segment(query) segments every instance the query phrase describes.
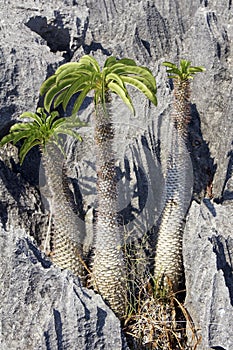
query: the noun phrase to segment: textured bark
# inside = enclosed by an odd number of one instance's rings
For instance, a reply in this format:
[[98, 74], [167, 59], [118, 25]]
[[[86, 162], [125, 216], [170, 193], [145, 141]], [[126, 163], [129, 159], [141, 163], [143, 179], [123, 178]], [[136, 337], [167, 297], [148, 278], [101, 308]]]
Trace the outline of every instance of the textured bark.
[[51, 232], [47, 232], [47, 235], [51, 235], [49, 240], [44, 239], [45, 250], [47, 249], [46, 244], [47, 240], [51, 246], [51, 257], [53, 262], [61, 268], [70, 270], [76, 275], [81, 277], [84, 276], [84, 271], [82, 247], [84, 236], [84, 224], [74, 211], [74, 208], [69, 194], [66, 174], [64, 174], [64, 156], [55, 144], [49, 143], [46, 148], [43, 158], [46, 179], [52, 196], [50, 209], [53, 220], [53, 228]]
[[125, 266], [123, 252], [123, 236], [119, 224], [117, 209], [117, 186], [115, 164], [115, 159], [113, 149], [113, 145], [114, 131], [111, 119], [111, 114], [108, 107], [110, 102], [107, 102], [106, 109], [101, 105], [96, 106], [95, 127], [96, 159], [97, 183], [97, 218], [95, 228], [94, 253], [93, 268], [93, 274], [92, 278], [95, 290], [99, 292], [112, 309], [119, 317], [123, 316], [126, 310], [126, 299], [127, 291]]
[[160, 281], [168, 286], [170, 285], [175, 292], [182, 288], [184, 280], [184, 273], [182, 253], [182, 247], [184, 223], [185, 217], [191, 198], [191, 193], [193, 177], [189, 154], [187, 148], [187, 138], [188, 132], [187, 127], [190, 120], [190, 90], [189, 81], [174, 80], [174, 97], [173, 110], [171, 116], [172, 127], [170, 153], [168, 159], [167, 170], [165, 182], [164, 206], [159, 223], [159, 227], [156, 239], [155, 256], [155, 267], [154, 271], [155, 279]]
[[184, 147], [186, 146], [188, 133], [188, 125], [190, 121], [191, 117], [191, 113], [190, 90], [190, 81], [186, 80], [174, 79], [174, 100], [172, 118], [175, 128], [177, 131], [179, 138], [179, 139], [184, 141]]

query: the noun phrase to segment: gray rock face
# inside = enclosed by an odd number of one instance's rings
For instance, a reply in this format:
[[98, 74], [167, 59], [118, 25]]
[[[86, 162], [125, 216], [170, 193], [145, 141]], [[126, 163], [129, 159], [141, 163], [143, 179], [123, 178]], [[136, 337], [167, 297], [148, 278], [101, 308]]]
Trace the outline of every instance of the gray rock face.
[[200, 206], [194, 202], [190, 209], [185, 230], [184, 239], [184, 262], [186, 274], [186, 286], [187, 290], [186, 301], [186, 305], [192, 317], [199, 334], [202, 338], [202, 342], [197, 349], [222, 349], [229, 350], [233, 348], [233, 290], [232, 259], [233, 246], [232, 227], [232, 216], [230, 215], [232, 208], [231, 202], [223, 205], [217, 205], [206, 199]]
[[26, 349], [30, 350], [65, 349], [117, 349], [127, 348], [122, 342], [120, 323], [112, 312], [104, 303], [99, 295], [82, 287], [78, 279], [73, 277], [69, 272], [54, 268], [49, 261], [43, 258], [30, 239], [26, 238], [23, 230], [7, 231], [1, 229], [0, 243], [1, 255], [0, 275], [1, 283], [1, 327], [0, 337], [1, 349]]
[[[205, 196], [214, 198], [219, 204], [207, 209], [206, 205], [193, 203], [189, 214], [184, 240], [184, 257], [187, 286], [187, 307], [197, 326], [201, 328], [202, 340], [199, 350], [222, 348], [228, 350], [232, 347], [231, 325], [232, 305], [232, 276], [230, 270], [232, 255], [232, 236], [229, 217], [232, 209], [233, 187], [232, 182], [233, 146], [232, 121], [233, 109], [232, 96], [233, 6], [231, 1], [206, 0], [185, 2], [181, 0], [165, 1], [161, 0], [101, 1], [84, 0], [76, 1], [60, 1], [26, 0], [21, 4], [13, 0], [3, 0], [0, 11], [0, 113], [1, 137], [11, 122], [24, 111], [33, 110], [41, 103], [38, 91], [43, 80], [61, 64], [70, 60], [76, 60], [85, 53], [94, 55], [101, 63], [111, 54], [121, 57], [131, 57], [142, 65], [146, 65], [155, 73], [158, 89], [158, 108], [153, 107], [139, 94], [132, 90], [136, 112], [135, 118], [116, 100], [113, 106], [115, 114], [117, 172], [120, 197], [120, 212], [130, 239], [135, 239], [154, 227], [163, 207], [162, 196], [170, 136], [169, 115], [171, 107], [171, 90], [165, 68], [160, 65], [165, 60], [178, 62], [181, 57], [191, 60], [193, 65], [202, 65], [206, 67], [206, 73], [197, 75], [192, 86], [192, 118], [190, 126], [189, 152], [192, 159], [194, 179], [194, 196], [199, 201]], [[4, 285], [3, 296], [6, 310], [16, 313], [18, 335], [9, 331], [13, 329], [13, 319], [6, 320], [6, 311], [2, 313], [5, 350], [15, 340], [19, 349], [34, 347], [34, 340], [38, 340], [38, 349], [61, 349], [60, 341], [64, 341], [64, 348], [72, 349], [73, 343], [77, 341], [78, 349], [120, 349], [121, 341], [119, 324], [98, 296], [94, 297], [91, 291], [83, 291], [78, 282], [65, 272], [60, 273], [52, 267], [42, 265], [41, 258], [28, 240], [22, 239], [26, 235], [32, 234], [39, 243], [47, 227], [48, 215], [47, 199], [41, 196], [40, 186], [44, 185], [38, 175], [42, 172], [38, 150], [31, 151], [22, 167], [18, 166], [17, 149], [0, 150], [0, 216], [3, 227], [1, 245], [5, 247], [1, 273]], [[68, 151], [71, 179], [82, 216], [86, 215], [87, 251], [91, 244], [92, 226], [92, 216], [88, 217], [95, 207], [95, 161], [93, 151], [92, 126], [83, 130], [84, 141], [82, 145], [70, 143]], [[90, 123], [92, 116], [91, 99], [87, 98], [79, 116]], [[54, 294], [49, 286], [46, 306], [42, 303], [43, 286], [45, 282], [54, 287]], [[13, 232], [20, 227], [26, 232], [17, 241]], [[73, 330], [77, 327], [85, 335], [82, 340]], [[64, 291], [67, 302], [60, 301], [62, 296], [61, 285]], [[109, 338], [112, 324], [117, 334]], [[30, 336], [29, 328], [35, 330], [35, 339]], [[16, 301], [22, 288], [23, 299]], [[30, 307], [24, 311], [26, 301]], [[36, 287], [29, 286], [31, 279]], [[31, 319], [25, 319], [28, 311]], [[99, 330], [94, 338], [94, 329]], [[36, 323], [38, 313], [40, 322]], [[12, 299], [6, 299], [11, 293]]]

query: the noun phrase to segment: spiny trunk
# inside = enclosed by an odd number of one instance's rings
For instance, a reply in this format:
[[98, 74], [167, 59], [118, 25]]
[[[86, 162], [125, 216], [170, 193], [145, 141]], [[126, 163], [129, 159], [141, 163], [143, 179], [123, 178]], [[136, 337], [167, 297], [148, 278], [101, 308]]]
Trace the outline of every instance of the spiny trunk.
[[172, 116], [173, 130], [170, 153], [168, 160], [165, 184], [165, 202], [163, 211], [161, 215], [155, 251], [155, 268], [154, 272], [155, 278], [162, 285], [170, 286], [175, 292], [183, 286], [184, 278], [182, 250], [183, 232], [185, 216], [191, 199], [192, 181], [192, 169], [186, 143], [188, 131], [187, 128], [190, 118], [190, 101], [189, 103], [190, 94], [189, 81], [179, 81], [174, 81], [174, 102]]
[[106, 110], [109, 104], [108, 102], [105, 110], [102, 105], [96, 107], [95, 133], [96, 153], [97, 187], [97, 198], [98, 202], [97, 219], [95, 229], [93, 271], [92, 282], [96, 291], [100, 293], [103, 298], [109, 305], [118, 317], [122, 317], [125, 312], [127, 288], [126, 287], [126, 275], [124, 258], [122, 249], [123, 247], [123, 236], [119, 227], [117, 211], [117, 185], [115, 167], [115, 159], [113, 149], [114, 130], [112, 125], [110, 113]]
[[172, 116], [175, 128], [177, 129], [177, 133], [180, 138], [181, 141], [181, 138], [186, 145], [187, 139], [188, 129], [188, 125], [190, 121], [191, 116], [190, 105], [190, 81], [188, 80], [184, 80], [174, 79], [174, 97], [173, 112]]
[[62, 269], [69, 269], [76, 275], [80, 277], [84, 277], [84, 269], [82, 261], [82, 245], [84, 233], [84, 224], [74, 211], [73, 204], [69, 194], [66, 174], [64, 162], [64, 157], [56, 145], [51, 143], [46, 146], [46, 151], [43, 155], [43, 161], [45, 170], [45, 174], [52, 196], [51, 214], [52, 214], [54, 226], [51, 239], [52, 247], [52, 261]]

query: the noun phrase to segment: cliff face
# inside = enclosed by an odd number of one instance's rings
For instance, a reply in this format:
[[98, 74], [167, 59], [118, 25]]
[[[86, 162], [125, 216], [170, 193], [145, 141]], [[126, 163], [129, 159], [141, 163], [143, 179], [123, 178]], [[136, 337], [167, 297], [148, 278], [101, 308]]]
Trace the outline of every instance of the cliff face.
[[[165, 60], [177, 62], [181, 57], [191, 60], [193, 65], [204, 65], [207, 72], [196, 76], [192, 88], [192, 119], [190, 125], [189, 151], [191, 156], [190, 175], [194, 182], [194, 198], [187, 219], [184, 237], [184, 260], [187, 292], [186, 304], [191, 315], [202, 336], [198, 350], [215, 349], [229, 350], [233, 347], [232, 320], [233, 287], [232, 276], [232, 221], [231, 217], [233, 193], [232, 167], [233, 163], [232, 102], [233, 80], [233, 4], [229, 0], [195, 1], [145, 1], [141, 0], [123, 1], [91, 1], [26, 0], [20, 3], [12, 0], [2, 0], [0, 12], [0, 120], [1, 126], [0, 135], [4, 134], [11, 122], [25, 110], [34, 110], [40, 101], [38, 93], [41, 83], [61, 64], [71, 60], [76, 60], [85, 53], [94, 55], [101, 64], [109, 55], [134, 58], [138, 64], [149, 66], [156, 77], [158, 89], [158, 108], [153, 107], [134, 90], [136, 114], [135, 118], [117, 99], [113, 106], [115, 118], [116, 140], [115, 149], [116, 153], [120, 211], [127, 231], [136, 239], [154, 226], [163, 208], [162, 192], [170, 139], [172, 134], [169, 123], [172, 95], [165, 68], [160, 65]], [[77, 280], [65, 272], [50, 266], [42, 257], [28, 238], [29, 233], [39, 241], [47, 229], [49, 196], [46, 189], [38, 150], [31, 151], [22, 167], [18, 166], [17, 149], [10, 146], [0, 150], [0, 214], [2, 225], [0, 244], [2, 255], [0, 272], [3, 283], [1, 312], [3, 349], [64, 349], [119, 349], [123, 346], [118, 321], [102, 302], [101, 298], [81, 288]], [[95, 163], [92, 145], [92, 126], [83, 130], [84, 143], [80, 145], [68, 143], [70, 173], [80, 212], [86, 216], [86, 228], [87, 232], [86, 249], [91, 245], [92, 227], [89, 207], [95, 208]], [[79, 117], [90, 122], [92, 110], [89, 97]], [[23, 337], [26, 343], [18, 343]]]

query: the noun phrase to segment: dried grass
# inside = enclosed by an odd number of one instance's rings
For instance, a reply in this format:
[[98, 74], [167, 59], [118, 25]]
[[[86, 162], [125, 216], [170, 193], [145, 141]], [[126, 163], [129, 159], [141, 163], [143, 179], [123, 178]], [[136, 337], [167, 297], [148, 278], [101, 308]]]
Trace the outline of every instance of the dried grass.
[[[125, 249], [128, 263], [129, 277], [128, 284], [129, 288], [128, 293], [128, 309], [123, 322], [123, 330], [128, 342], [130, 349], [135, 350], [195, 350], [202, 339], [198, 336], [193, 322], [183, 303], [185, 292], [184, 290], [178, 293], [174, 293], [171, 286], [161, 287], [157, 281], [151, 275], [149, 258], [142, 254], [142, 246], [135, 245], [129, 243]], [[145, 242], [142, 243], [143, 247], [145, 247]], [[140, 267], [140, 273], [137, 272]], [[188, 330], [188, 338], [187, 335], [187, 328]]]
[[[189, 349], [195, 350], [200, 340], [197, 335], [194, 325], [188, 312], [185, 308], [183, 304], [175, 294], [166, 290], [156, 290], [153, 281], [148, 281], [148, 283], [142, 286], [137, 301], [135, 301], [134, 305], [129, 305], [129, 309], [124, 324], [123, 329], [131, 349], [144, 350], [149, 349], [178, 350], [185, 350]], [[188, 345], [188, 341], [186, 333], [186, 326], [188, 322], [188, 327], [192, 334], [192, 344]]]

